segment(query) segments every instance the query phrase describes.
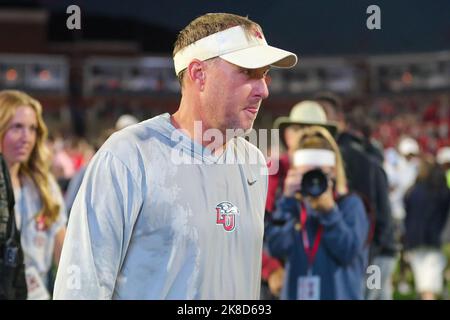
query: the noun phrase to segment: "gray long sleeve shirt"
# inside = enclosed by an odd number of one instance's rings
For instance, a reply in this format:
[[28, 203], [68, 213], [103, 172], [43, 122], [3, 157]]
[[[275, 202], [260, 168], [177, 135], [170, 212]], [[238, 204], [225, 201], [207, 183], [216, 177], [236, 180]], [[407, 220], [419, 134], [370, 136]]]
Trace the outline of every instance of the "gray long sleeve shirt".
[[[115, 133], [102, 147], [90, 163], [71, 211], [67, 233], [55, 285], [54, 298], [59, 299], [259, 299], [264, 207], [267, 190], [267, 170], [264, 159], [260, 151], [242, 138], [234, 138], [228, 142], [225, 152], [219, 157], [209, 154], [206, 149], [175, 129], [170, 122], [169, 114], [163, 114]], [[255, 154], [258, 163], [249, 164], [247, 154], [255, 161]], [[190, 160], [193, 164], [183, 163]]]

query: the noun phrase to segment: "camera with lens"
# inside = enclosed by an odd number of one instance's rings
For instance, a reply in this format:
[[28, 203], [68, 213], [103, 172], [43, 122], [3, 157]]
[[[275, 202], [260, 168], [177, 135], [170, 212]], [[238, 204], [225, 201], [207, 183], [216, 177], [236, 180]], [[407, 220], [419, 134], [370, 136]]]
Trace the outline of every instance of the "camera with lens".
[[305, 173], [302, 178], [300, 189], [300, 193], [304, 196], [318, 197], [322, 194], [327, 190], [329, 181], [328, 182], [328, 177], [320, 168], [316, 168]]

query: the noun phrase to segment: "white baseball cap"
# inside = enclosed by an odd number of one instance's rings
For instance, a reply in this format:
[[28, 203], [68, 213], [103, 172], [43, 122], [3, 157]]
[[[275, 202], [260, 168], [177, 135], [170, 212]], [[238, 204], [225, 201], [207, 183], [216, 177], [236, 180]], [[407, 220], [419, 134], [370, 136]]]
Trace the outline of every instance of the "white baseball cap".
[[438, 150], [438, 151], [436, 159], [438, 164], [441, 164], [450, 163], [450, 147], [443, 147]]
[[204, 61], [212, 58], [219, 57], [231, 63], [247, 69], [255, 69], [270, 65], [283, 68], [289, 68], [295, 66], [297, 62], [297, 58], [296, 54], [268, 45], [262, 33], [256, 29], [249, 33], [241, 26], [235, 26], [200, 39], [177, 52], [174, 57], [175, 71], [177, 75], [188, 66], [193, 59]]
[[399, 152], [403, 155], [405, 156], [410, 154], [414, 155], [418, 155], [420, 151], [420, 149], [419, 145], [415, 139], [408, 137], [404, 137], [400, 142], [398, 146]]
[[122, 114], [118, 119], [115, 124], [116, 130], [120, 130], [128, 126], [135, 124], [139, 122], [137, 118], [129, 114]]

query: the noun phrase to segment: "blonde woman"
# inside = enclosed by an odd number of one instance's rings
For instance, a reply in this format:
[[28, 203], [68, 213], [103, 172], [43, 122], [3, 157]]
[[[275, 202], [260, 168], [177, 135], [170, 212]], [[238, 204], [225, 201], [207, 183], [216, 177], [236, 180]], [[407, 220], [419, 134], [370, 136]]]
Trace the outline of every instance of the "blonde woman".
[[[314, 126], [302, 130], [299, 139], [299, 145], [293, 156], [293, 164], [286, 177], [283, 195], [277, 204], [276, 209], [266, 230], [266, 236], [270, 253], [276, 257], [283, 258], [286, 262], [286, 275], [281, 297], [285, 299], [311, 300], [322, 299], [328, 300], [343, 299], [362, 299], [365, 274], [368, 256], [368, 248], [366, 244], [369, 228], [369, 223], [363, 203], [357, 195], [348, 193], [346, 179], [341, 156], [335, 141], [325, 128]], [[322, 192], [312, 189], [309, 194], [301, 180], [308, 180], [305, 175], [315, 169], [320, 169], [324, 174]]]
[[49, 172], [48, 152], [45, 145], [47, 134], [47, 129], [42, 117], [42, 108], [40, 103], [23, 92], [12, 90], [0, 91], [0, 127], [1, 149], [10, 173], [15, 196], [15, 211], [17, 226], [21, 233], [21, 242], [24, 250], [28, 293], [28, 299], [50, 299], [48, 288], [48, 273], [53, 263], [58, 263], [65, 234], [66, 216], [62, 195], [54, 179]]

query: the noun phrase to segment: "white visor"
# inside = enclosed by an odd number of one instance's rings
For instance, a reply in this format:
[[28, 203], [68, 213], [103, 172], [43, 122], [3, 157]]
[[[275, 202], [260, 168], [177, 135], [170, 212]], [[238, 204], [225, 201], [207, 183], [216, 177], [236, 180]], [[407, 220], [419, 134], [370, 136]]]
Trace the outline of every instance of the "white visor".
[[295, 167], [304, 165], [309, 166], [329, 166], [334, 167], [336, 164], [336, 157], [334, 152], [329, 150], [321, 149], [301, 149], [303, 150], [298, 150], [294, 152], [293, 159], [293, 163]]
[[297, 62], [297, 56], [293, 53], [277, 48], [268, 45], [261, 32], [255, 30], [250, 36], [242, 26], [236, 26], [210, 35], [199, 40], [184, 48], [175, 54], [174, 59], [175, 71], [177, 75], [188, 66], [193, 59], [197, 59], [203, 61], [216, 57], [220, 57], [229, 62], [244, 68], [251, 69], [259, 68], [271, 65], [283, 68], [289, 68], [294, 66]]

